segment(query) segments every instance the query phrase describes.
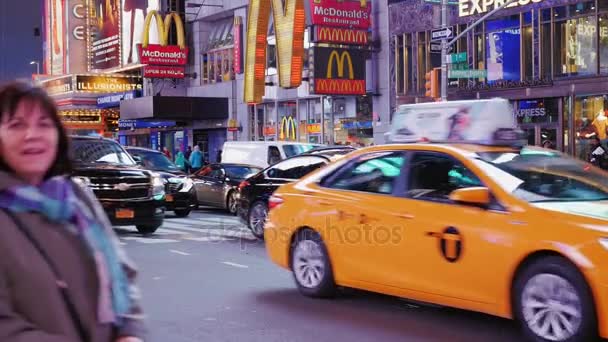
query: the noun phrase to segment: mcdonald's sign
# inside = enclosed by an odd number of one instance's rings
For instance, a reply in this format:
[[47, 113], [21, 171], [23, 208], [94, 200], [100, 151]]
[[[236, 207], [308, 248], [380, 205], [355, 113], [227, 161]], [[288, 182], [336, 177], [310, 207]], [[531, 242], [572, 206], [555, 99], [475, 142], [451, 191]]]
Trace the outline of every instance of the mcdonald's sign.
[[369, 40], [369, 32], [362, 30], [357, 30], [333, 27], [315, 26], [314, 33], [314, 42], [325, 43], [352, 44], [355, 45], [367, 45]]
[[[174, 12], [168, 13], [164, 19], [157, 11], [153, 10], [148, 13], [145, 19], [142, 43], [140, 46], [141, 63], [153, 65], [187, 65], [188, 49], [186, 45], [184, 25], [180, 15]], [[149, 44], [149, 33], [152, 23], [152, 19], [155, 19], [155, 23], [158, 34], [160, 44]], [[177, 38], [177, 45], [168, 45], [170, 29], [173, 22], [175, 23]]]
[[366, 0], [309, 0], [312, 25], [328, 26], [337, 27], [342, 27], [356, 29], [368, 29], [371, 25], [371, 4]]
[[273, 12], [277, 49], [277, 61], [279, 81], [279, 85], [284, 88], [296, 88], [302, 83], [302, 76], [304, 53], [304, 36], [306, 16], [304, 6], [304, 0], [250, 0], [247, 25], [246, 40], [247, 38], [244, 83], [244, 101], [251, 104], [261, 102], [265, 90], [268, 22], [271, 8]]
[[297, 124], [295, 119], [291, 116], [286, 116], [284, 117], [283, 117], [280, 124], [279, 135], [279, 140], [295, 140], [297, 139], [296, 130]]
[[366, 93], [366, 86], [365, 82], [366, 76], [365, 70], [366, 54], [365, 50], [322, 47], [314, 47], [312, 52], [313, 68], [313, 78], [311, 82], [311, 91], [317, 94], [338, 95], [361, 95]]

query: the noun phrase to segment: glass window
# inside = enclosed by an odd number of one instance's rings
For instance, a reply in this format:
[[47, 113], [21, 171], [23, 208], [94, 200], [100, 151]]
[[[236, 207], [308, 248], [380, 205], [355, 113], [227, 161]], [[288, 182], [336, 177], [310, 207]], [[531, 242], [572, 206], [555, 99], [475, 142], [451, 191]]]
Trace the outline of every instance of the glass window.
[[145, 168], [152, 170], [172, 172], [180, 171], [180, 169], [170, 160], [162, 153], [154, 152], [146, 152], [138, 150], [127, 150], [131, 155], [140, 158]]
[[533, 26], [524, 26], [522, 35], [523, 55], [523, 66], [522, 71], [523, 75], [522, 80], [530, 81], [534, 79], [533, 74], [534, 58], [533, 49], [534, 51], [533, 32]]
[[306, 152], [311, 150], [317, 146], [310, 144], [294, 144], [292, 145], [283, 145], [282, 148], [287, 158], [295, 156]]
[[419, 32], [418, 35], [418, 51], [417, 55], [418, 71], [418, 91], [424, 91], [425, 87], [425, 75], [430, 69], [427, 63], [427, 55], [426, 32]]
[[130, 166], [134, 166], [136, 164], [129, 154], [125, 152], [119, 144], [112, 141], [105, 140], [73, 139], [71, 143], [71, 157], [76, 163], [89, 164], [118, 164]]
[[600, 56], [600, 72], [604, 74], [608, 73], [608, 14], [604, 14], [599, 17], [599, 28], [600, 50], [599, 52]]
[[395, 71], [396, 79], [395, 77], [396, 85], [396, 90], [397, 94], [401, 94], [405, 93], [405, 82], [404, 78], [405, 72], [405, 66], [404, 45], [404, 35], [398, 35], [394, 37], [395, 45]]
[[[525, 201], [536, 203], [546, 202], [547, 209], [566, 209], [564, 205], [559, 206], [558, 202], [571, 202], [608, 200], [608, 179], [603, 172], [596, 168], [592, 168], [589, 164], [576, 160], [556, 151], [554, 152], [532, 148], [524, 148], [519, 153], [511, 152], [496, 152], [480, 153], [480, 158], [475, 159], [476, 164], [490, 177], [508, 192]], [[584, 212], [581, 214], [593, 214], [590, 212]]]
[[207, 166], [198, 171], [195, 175], [197, 177], [208, 177], [212, 171], [213, 169], [209, 166]]
[[327, 164], [329, 162], [325, 159], [320, 157], [308, 156], [303, 156], [289, 159], [278, 163], [266, 171], [266, 175], [270, 178], [291, 179], [299, 179], [311, 172]]
[[225, 174], [226, 172], [226, 177], [234, 179], [245, 179], [260, 172], [261, 170], [260, 168], [245, 166], [224, 166]]
[[268, 164], [271, 165], [275, 164], [280, 161], [282, 160], [282, 158], [279, 150], [278, 147], [274, 146], [269, 146], [268, 149]]
[[331, 188], [347, 190], [386, 194], [390, 194], [393, 192], [395, 180], [399, 177], [405, 158], [403, 154], [396, 152], [385, 152], [369, 154], [362, 157], [356, 162], [352, 164], [347, 164], [336, 176], [330, 183], [324, 185]]
[[540, 65], [541, 71], [541, 77], [544, 79], [551, 79], [553, 74], [552, 69], [552, 54], [551, 23], [546, 23], [541, 25], [540, 33], [541, 37], [540, 44], [541, 61]]
[[587, 160], [592, 149], [593, 139], [597, 135], [605, 144], [608, 137], [607, 131], [608, 121], [605, 113], [608, 102], [608, 96], [590, 96], [588, 97], [576, 97], [574, 105], [575, 144], [575, 155], [581, 159]]
[[449, 196], [452, 191], [463, 188], [471, 187], [484, 186], [478, 177], [465, 167], [458, 161], [449, 156], [436, 153], [432, 154], [422, 153], [417, 153], [411, 164], [407, 195], [415, 199], [432, 200], [449, 201]]
[[277, 119], [276, 118], [276, 107], [274, 103], [267, 103], [263, 105], [264, 111], [264, 117], [265, 115], [264, 122], [263, 131], [264, 139], [268, 141], [272, 141], [276, 140]]
[[518, 106], [516, 113], [518, 124], [539, 123], [558, 123], [559, 105], [557, 99], [533, 99], [531, 100], [522, 100], [518, 102]]
[[488, 74], [487, 78], [488, 82], [509, 80], [518, 82], [521, 78], [521, 62], [520, 58], [505, 58], [505, 52], [509, 56], [521, 56], [521, 31], [519, 26], [520, 20], [519, 14], [507, 17], [488, 21], [486, 25], [486, 59]]
[[225, 175], [224, 171], [222, 168], [218, 167], [212, 167], [212, 168], [211, 172], [207, 175], [207, 177], [217, 179], [224, 179]]
[[555, 23], [554, 55], [555, 70], [555, 74], [564, 76], [575, 75], [591, 75], [597, 73], [597, 53], [596, 46], [597, 42], [596, 25], [596, 16], [590, 16], [558, 22]]
[[278, 139], [282, 141], [297, 141], [298, 128], [297, 113], [297, 101], [288, 101], [284, 102], [280, 102], [278, 110], [279, 134]]

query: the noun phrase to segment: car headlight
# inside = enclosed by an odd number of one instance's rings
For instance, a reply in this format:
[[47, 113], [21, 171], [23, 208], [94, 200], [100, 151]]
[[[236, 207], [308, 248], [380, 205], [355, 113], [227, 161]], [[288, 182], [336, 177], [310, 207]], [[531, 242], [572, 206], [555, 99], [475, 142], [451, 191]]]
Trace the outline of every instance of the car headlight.
[[89, 178], [88, 177], [80, 176], [76, 176], [74, 177], [73, 178], [74, 182], [82, 186], [83, 186], [87, 187], [91, 185], [91, 182]]
[[152, 180], [152, 193], [155, 200], [161, 200], [164, 198], [165, 194], [165, 182], [163, 178], [158, 175], [153, 175]]
[[602, 238], [601, 238], [598, 240], [601, 245], [607, 250], [608, 250], [608, 238], [604, 238], [606, 237]]
[[191, 178], [186, 178], [183, 182], [183, 184], [179, 192], [188, 192], [193, 188], [194, 184], [194, 183]]

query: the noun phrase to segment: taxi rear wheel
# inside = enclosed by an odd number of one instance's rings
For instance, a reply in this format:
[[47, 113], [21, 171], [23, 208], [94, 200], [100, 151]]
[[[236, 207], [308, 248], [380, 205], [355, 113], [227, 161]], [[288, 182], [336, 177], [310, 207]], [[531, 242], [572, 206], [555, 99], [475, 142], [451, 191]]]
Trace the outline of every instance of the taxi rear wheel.
[[538, 259], [526, 267], [521, 274], [517, 277], [514, 289], [514, 314], [527, 338], [532, 341], [564, 341], [568, 342], [583, 341], [594, 341], [597, 337], [597, 321], [593, 297], [584, 277], [574, 266], [562, 257], [552, 256]]
[[311, 297], [322, 298], [332, 297], [335, 293], [336, 287], [330, 262], [326, 247], [319, 234], [309, 229], [306, 229], [299, 232], [295, 238], [291, 251], [291, 266], [293, 275], [298, 288], [303, 295]]

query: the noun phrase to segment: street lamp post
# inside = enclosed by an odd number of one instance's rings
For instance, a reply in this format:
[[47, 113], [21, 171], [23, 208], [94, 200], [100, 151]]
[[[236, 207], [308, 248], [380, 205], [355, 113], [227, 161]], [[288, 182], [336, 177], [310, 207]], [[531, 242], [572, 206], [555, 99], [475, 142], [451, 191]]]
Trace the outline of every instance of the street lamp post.
[[36, 69], [38, 76], [40, 73], [40, 63], [37, 61], [32, 61], [31, 60], [30, 65], [34, 65], [35, 63], [36, 67]]

